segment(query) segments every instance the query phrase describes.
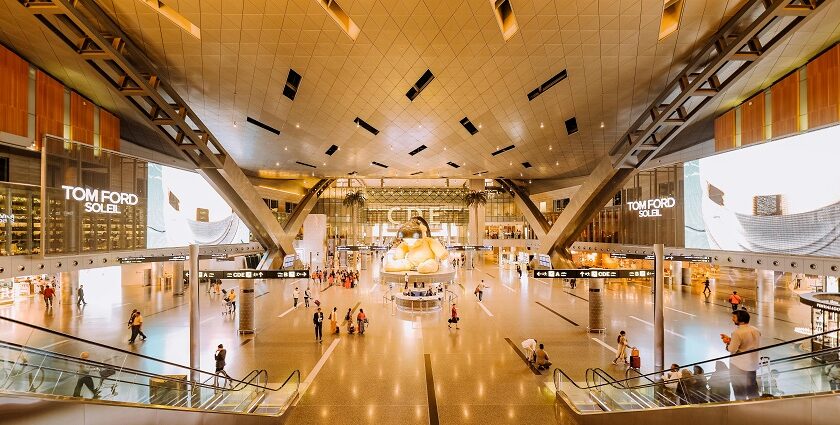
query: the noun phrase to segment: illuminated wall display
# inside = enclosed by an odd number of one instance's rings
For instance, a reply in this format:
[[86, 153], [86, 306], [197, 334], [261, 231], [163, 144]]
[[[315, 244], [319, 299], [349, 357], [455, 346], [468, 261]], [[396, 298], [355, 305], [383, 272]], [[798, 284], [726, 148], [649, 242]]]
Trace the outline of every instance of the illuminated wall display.
[[85, 212], [101, 213], [108, 214], [120, 214], [119, 205], [126, 205], [131, 206], [139, 204], [139, 197], [135, 194], [73, 186], [63, 185], [61, 187], [64, 191], [66, 200], [72, 200], [84, 202], [84, 206]]
[[[439, 224], [438, 216], [442, 207], [429, 207], [425, 208], [413, 207], [392, 207], [387, 210], [387, 219], [392, 224], [399, 225], [412, 218], [412, 217], [421, 216], [430, 224]], [[423, 214], [425, 210], [428, 214]]]
[[633, 201], [627, 202], [627, 206], [630, 211], [637, 211], [638, 213], [639, 217], [661, 217], [662, 215], [660, 210], [666, 208], [672, 208], [676, 206], [676, 199], [673, 197], [664, 197], [638, 201]]

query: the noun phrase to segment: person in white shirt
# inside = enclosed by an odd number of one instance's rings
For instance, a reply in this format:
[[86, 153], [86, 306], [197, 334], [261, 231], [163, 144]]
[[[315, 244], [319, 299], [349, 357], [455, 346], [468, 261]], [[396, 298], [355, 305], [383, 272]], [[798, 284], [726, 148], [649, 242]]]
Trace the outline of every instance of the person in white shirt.
[[681, 373], [678, 364], [672, 364], [669, 371], [668, 371], [663, 374], [663, 378], [664, 384], [667, 390], [666, 397], [670, 398], [675, 405], [679, 404], [679, 398], [677, 395], [677, 390], [679, 382], [681, 377]]
[[311, 292], [309, 288], [307, 287], [304, 292], [304, 297], [305, 307], [308, 308], [309, 306], [309, 301], [311, 297]]
[[730, 372], [733, 391], [737, 400], [753, 399], [760, 397], [756, 377], [756, 371], [759, 365], [760, 355], [758, 351], [740, 355], [737, 354], [760, 348], [761, 332], [753, 326], [749, 325], [750, 319], [749, 313], [743, 310], [739, 310], [732, 313], [732, 319], [737, 328], [730, 336], [721, 333], [721, 338], [726, 346], [727, 351], [733, 355], [730, 359]]
[[298, 303], [298, 300], [300, 296], [300, 292], [298, 288], [299, 287], [295, 287], [293, 291], [293, 308], [297, 308], [296, 307]]

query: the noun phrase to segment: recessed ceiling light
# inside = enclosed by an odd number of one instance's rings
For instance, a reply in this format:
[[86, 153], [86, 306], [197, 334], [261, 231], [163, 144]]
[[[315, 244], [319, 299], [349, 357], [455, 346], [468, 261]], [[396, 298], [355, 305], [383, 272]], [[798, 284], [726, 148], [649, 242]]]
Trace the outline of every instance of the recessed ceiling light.
[[509, 165], [512, 166], [512, 162], [510, 162]]
[[323, 162], [322, 165], [325, 166], [326, 166], [326, 162]]
[[445, 152], [447, 149], [447, 147], [444, 147]]
[[559, 161], [556, 161], [555, 164], [556, 166], [559, 165]]
[[542, 121], [540, 124], [540, 128], [544, 128], [544, 124]]
[[479, 130], [480, 129], [482, 128], [482, 124], [480, 122], [478, 125]]
[[286, 147], [284, 147], [284, 151], [287, 151], [289, 149]]
[[237, 128], [235, 127], [237, 127], [237, 123], [235, 120], [233, 123], [233, 127]]
[[281, 163], [277, 162], [276, 161], [275, 166], [279, 166], [280, 164]]
[[528, 183], [531, 184], [532, 182], [532, 180], [529, 180]]
[[524, 174], [520, 172], [520, 177], [524, 176], [522, 175]]
[[550, 151], [553, 150], [553, 145], [550, 145], [549, 148]]
[[600, 124], [600, 128], [604, 128], [605, 126], [603, 120]]
[[298, 128], [300, 128], [300, 124], [298, 123], [296, 123], [295, 127]]

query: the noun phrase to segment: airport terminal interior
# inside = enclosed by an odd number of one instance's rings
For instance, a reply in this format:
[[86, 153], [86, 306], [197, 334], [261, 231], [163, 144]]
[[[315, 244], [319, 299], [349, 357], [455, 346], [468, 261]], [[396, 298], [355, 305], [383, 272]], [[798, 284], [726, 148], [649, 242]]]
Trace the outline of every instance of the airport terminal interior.
[[562, 424], [830, 424], [840, 412], [840, 143], [840, 0], [0, 0], [0, 424]]

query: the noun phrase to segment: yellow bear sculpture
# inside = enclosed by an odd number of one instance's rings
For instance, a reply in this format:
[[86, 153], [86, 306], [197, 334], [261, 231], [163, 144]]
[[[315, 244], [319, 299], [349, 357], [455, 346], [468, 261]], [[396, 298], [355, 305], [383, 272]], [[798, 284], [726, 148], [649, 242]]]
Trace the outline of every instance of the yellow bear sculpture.
[[420, 216], [413, 218], [400, 228], [399, 235], [402, 239], [401, 243], [387, 252], [384, 266], [386, 272], [401, 272], [415, 270], [420, 274], [436, 273], [440, 267], [440, 262], [448, 258], [449, 253], [443, 245], [436, 239], [429, 237], [429, 227], [427, 222]]

